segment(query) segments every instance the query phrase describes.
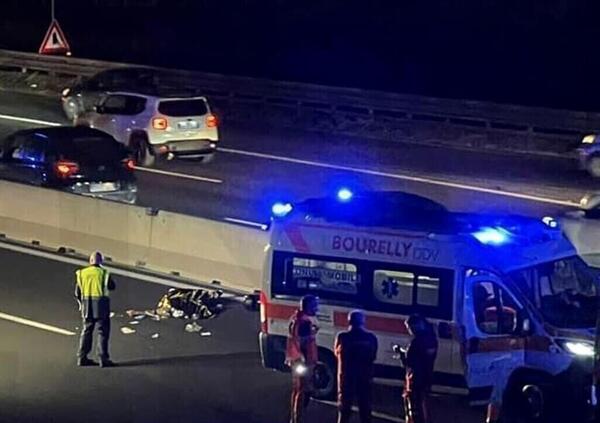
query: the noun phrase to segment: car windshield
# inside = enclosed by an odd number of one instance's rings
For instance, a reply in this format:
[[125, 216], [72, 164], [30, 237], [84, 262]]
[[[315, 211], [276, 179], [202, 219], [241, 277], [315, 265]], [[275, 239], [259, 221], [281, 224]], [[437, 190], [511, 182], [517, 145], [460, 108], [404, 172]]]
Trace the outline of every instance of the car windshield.
[[194, 116], [202, 116], [208, 113], [206, 101], [202, 99], [192, 99], [188, 100], [177, 100], [161, 101], [158, 107], [159, 112], [167, 116], [177, 117]]
[[560, 328], [589, 328], [595, 326], [596, 318], [596, 300], [598, 272], [589, 268], [581, 258], [574, 256], [540, 264], [513, 272], [510, 276], [519, 287], [530, 299], [549, 323]]

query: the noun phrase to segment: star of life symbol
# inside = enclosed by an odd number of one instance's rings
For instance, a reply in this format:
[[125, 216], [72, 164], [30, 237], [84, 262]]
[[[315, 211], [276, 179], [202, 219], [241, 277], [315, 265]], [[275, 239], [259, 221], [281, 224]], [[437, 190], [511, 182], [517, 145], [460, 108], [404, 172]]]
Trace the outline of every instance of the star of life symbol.
[[394, 279], [390, 277], [382, 282], [382, 294], [386, 296], [389, 300], [390, 299], [399, 295], [399, 286], [398, 282]]

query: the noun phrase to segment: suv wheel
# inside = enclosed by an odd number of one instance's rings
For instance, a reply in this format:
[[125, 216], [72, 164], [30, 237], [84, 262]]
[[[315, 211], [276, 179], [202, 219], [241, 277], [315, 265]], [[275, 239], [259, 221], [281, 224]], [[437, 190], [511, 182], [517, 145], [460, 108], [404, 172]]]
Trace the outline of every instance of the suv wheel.
[[141, 136], [134, 136], [132, 139], [131, 145], [134, 152], [135, 156], [136, 163], [142, 166], [148, 167], [153, 165], [155, 161], [155, 156], [150, 150], [149, 144], [145, 138]]
[[600, 178], [600, 155], [595, 155], [597, 156], [593, 156], [588, 160], [587, 167], [589, 174], [596, 178]]

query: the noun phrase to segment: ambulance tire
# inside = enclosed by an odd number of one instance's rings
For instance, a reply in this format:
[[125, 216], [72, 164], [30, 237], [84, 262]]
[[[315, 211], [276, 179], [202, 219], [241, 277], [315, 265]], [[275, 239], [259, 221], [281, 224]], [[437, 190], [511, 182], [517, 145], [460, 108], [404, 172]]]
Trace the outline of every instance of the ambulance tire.
[[557, 415], [555, 407], [556, 401], [552, 386], [552, 381], [549, 377], [542, 374], [530, 373], [514, 379], [510, 384], [504, 400], [503, 413], [503, 422], [510, 423], [551, 423]]
[[324, 400], [335, 400], [337, 396], [337, 362], [335, 356], [328, 350], [319, 347], [319, 361], [315, 367], [313, 385], [313, 390], [312, 397]]

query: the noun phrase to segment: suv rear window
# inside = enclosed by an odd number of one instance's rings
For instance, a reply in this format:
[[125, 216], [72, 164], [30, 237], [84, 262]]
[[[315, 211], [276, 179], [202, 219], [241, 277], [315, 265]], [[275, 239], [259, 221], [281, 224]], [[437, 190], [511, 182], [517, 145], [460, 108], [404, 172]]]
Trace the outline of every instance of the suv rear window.
[[176, 100], [162, 101], [159, 103], [158, 110], [163, 115], [174, 117], [197, 116], [201, 116], [208, 113], [208, 109], [206, 101], [202, 99], [194, 99], [192, 100]]
[[101, 137], [87, 136], [74, 138], [67, 141], [59, 147], [59, 153], [70, 159], [87, 164], [110, 164], [118, 162], [126, 157], [126, 150], [120, 143], [109, 137]]

